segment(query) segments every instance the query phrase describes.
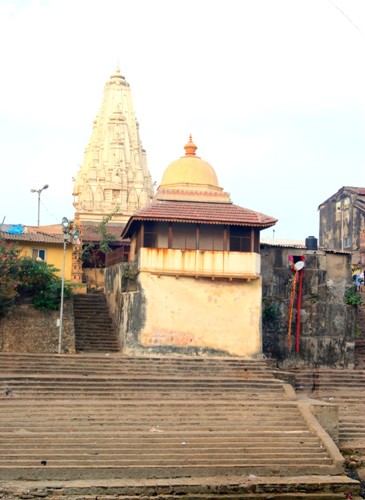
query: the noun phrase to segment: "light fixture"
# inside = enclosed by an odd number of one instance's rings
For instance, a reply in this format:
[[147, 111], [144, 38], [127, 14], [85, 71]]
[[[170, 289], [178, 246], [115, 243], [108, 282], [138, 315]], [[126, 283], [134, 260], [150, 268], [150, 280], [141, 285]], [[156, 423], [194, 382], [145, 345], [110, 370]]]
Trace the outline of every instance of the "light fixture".
[[63, 217], [61, 222], [62, 226], [62, 229], [64, 233], [67, 233], [70, 227], [70, 221], [67, 219], [69, 218]]
[[37, 190], [38, 189], [31, 189], [31, 192], [34, 193], [38, 193], [38, 211], [37, 222], [38, 228], [40, 225], [40, 200], [41, 192], [49, 187], [48, 183], [47, 185], [46, 183], [43, 187]]
[[63, 245], [63, 255], [62, 272], [61, 293], [60, 316], [59, 327], [59, 331], [58, 354], [61, 354], [62, 340], [63, 317], [64, 301], [64, 290], [65, 272], [66, 250], [66, 246], [70, 239], [74, 241], [78, 240], [79, 234], [79, 230], [72, 230], [72, 223], [67, 217], [63, 217], [61, 222], [62, 226], [62, 230], [64, 234]]

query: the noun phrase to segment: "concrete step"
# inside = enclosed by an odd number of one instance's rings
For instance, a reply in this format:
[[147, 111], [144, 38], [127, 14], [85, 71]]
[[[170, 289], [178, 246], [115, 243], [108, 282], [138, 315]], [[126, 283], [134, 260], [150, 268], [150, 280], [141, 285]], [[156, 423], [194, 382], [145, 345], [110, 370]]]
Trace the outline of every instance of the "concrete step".
[[299, 370], [295, 372], [295, 386], [298, 394], [306, 394], [315, 399], [335, 404], [339, 406], [339, 443], [341, 451], [347, 456], [354, 455], [361, 464], [365, 459], [365, 370], [324, 369], [306, 370]]
[[59, 498], [63, 500], [99, 500], [134, 499], [145, 500], [151, 498], [165, 500], [180, 498], [198, 499], [239, 498], [245, 498], [253, 500], [342, 500], [347, 499], [360, 500], [358, 483], [344, 476], [306, 476], [274, 478], [270, 477], [256, 477], [251, 474], [246, 476], [232, 477], [171, 478], [167, 479], [144, 480], [132, 479], [101, 481], [90, 480], [86, 481], [39, 482], [35, 481], [31, 482], [19, 481], [0, 485], [0, 491], [7, 495], [7, 500], [13, 500], [23, 498]]
[[[279, 380], [274, 379], [264, 363], [234, 359], [197, 360], [187, 359], [130, 359], [102, 356], [0, 356], [0, 477], [13, 481], [21, 478], [50, 480], [63, 479], [169, 478], [241, 475], [270, 476], [296, 476], [300, 474], [338, 474], [343, 472], [343, 459], [326, 433], [306, 414]], [[94, 369], [96, 374], [86, 375]]]

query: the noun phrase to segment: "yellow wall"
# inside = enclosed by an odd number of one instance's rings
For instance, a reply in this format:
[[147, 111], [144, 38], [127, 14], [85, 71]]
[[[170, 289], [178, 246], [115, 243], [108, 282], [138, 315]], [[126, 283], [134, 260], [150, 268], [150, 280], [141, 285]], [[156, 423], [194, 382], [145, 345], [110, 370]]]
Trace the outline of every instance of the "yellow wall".
[[[29, 257], [32, 257], [32, 250], [35, 249], [46, 250], [46, 263], [54, 265], [58, 270], [56, 274], [60, 277], [62, 276], [63, 254], [63, 244], [58, 244], [58, 245], [46, 243], [30, 242], [23, 242], [18, 242], [21, 249], [21, 255]], [[72, 260], [72, 245], [67, 245], [66, 248], [65, 273], [65, 280], [71, 280]]]
[[229, 354], [243, 356], [259, 355], [262, 351], [261, 338], [261, 278], [253, 280], [249, 282], [241, 280], [233, 281], [224, 280], [198, 279], [191, 277], [182, 277], [178, 279], [172, 276], [159, 276], [146, 272], [141, 272], [138, 277], [145, 301], [145, 321], [140, 334], [140, 344], [146, 347], [171, 346], [179, 347], [192, 346], [222, 350]]

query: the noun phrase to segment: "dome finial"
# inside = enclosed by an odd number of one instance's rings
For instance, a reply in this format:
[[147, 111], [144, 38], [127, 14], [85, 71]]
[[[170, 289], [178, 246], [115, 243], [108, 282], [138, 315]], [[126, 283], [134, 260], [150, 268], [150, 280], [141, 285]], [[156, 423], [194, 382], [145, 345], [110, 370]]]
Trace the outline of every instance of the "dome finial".
[[185, 156], [188, 157], [194, 157], [197, 149], [197, 146], [193, 143], [192, 138], [192, 134], [189, 135], [189, 140], [188, 142], [184, 147], [186, 153]]

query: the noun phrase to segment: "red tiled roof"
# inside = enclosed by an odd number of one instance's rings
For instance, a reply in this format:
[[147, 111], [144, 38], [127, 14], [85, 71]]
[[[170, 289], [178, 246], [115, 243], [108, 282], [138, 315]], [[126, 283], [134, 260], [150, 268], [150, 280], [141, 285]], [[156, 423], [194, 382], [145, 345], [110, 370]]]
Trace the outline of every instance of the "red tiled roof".
[[[85, 242], [91, 241], [95, 242], [99, 242], [101, 239], [101, 234], [97, 230], [99, 224], [95, 222], [81, 222], [81, 227], [82, 241]], [[110, 223], [106, 225], [107, 232], [115, 237], [115, 242], [121, 242], [121, 234], [126, 224], [118, 223]]]
[[29, 242], [40, 243], [44, 243], [63, 244], [63, 234], [46, 234], [41, 232], [33, 233], [13, 234], [1, 231], [0, 232], [0, 236], [8, 241]]
[[26, 232], [37, 233], [42, 232], [40, 233], [63, 235], [62, 226], [62, 224], [51, 224], [53, 225], [32, 226], [24, 226]]
[[156, 200], [134, 214], [130, 218], [124, 231], [121, 236], [125, 238], [130, 237], [131, 227], [135, 221], [150, 221], [194, 223], [209, 224], [224, 224], [242, 226], [266, 228], [275, 224], [277, 219], [261, 213], [228, 203], [204, 203]]

